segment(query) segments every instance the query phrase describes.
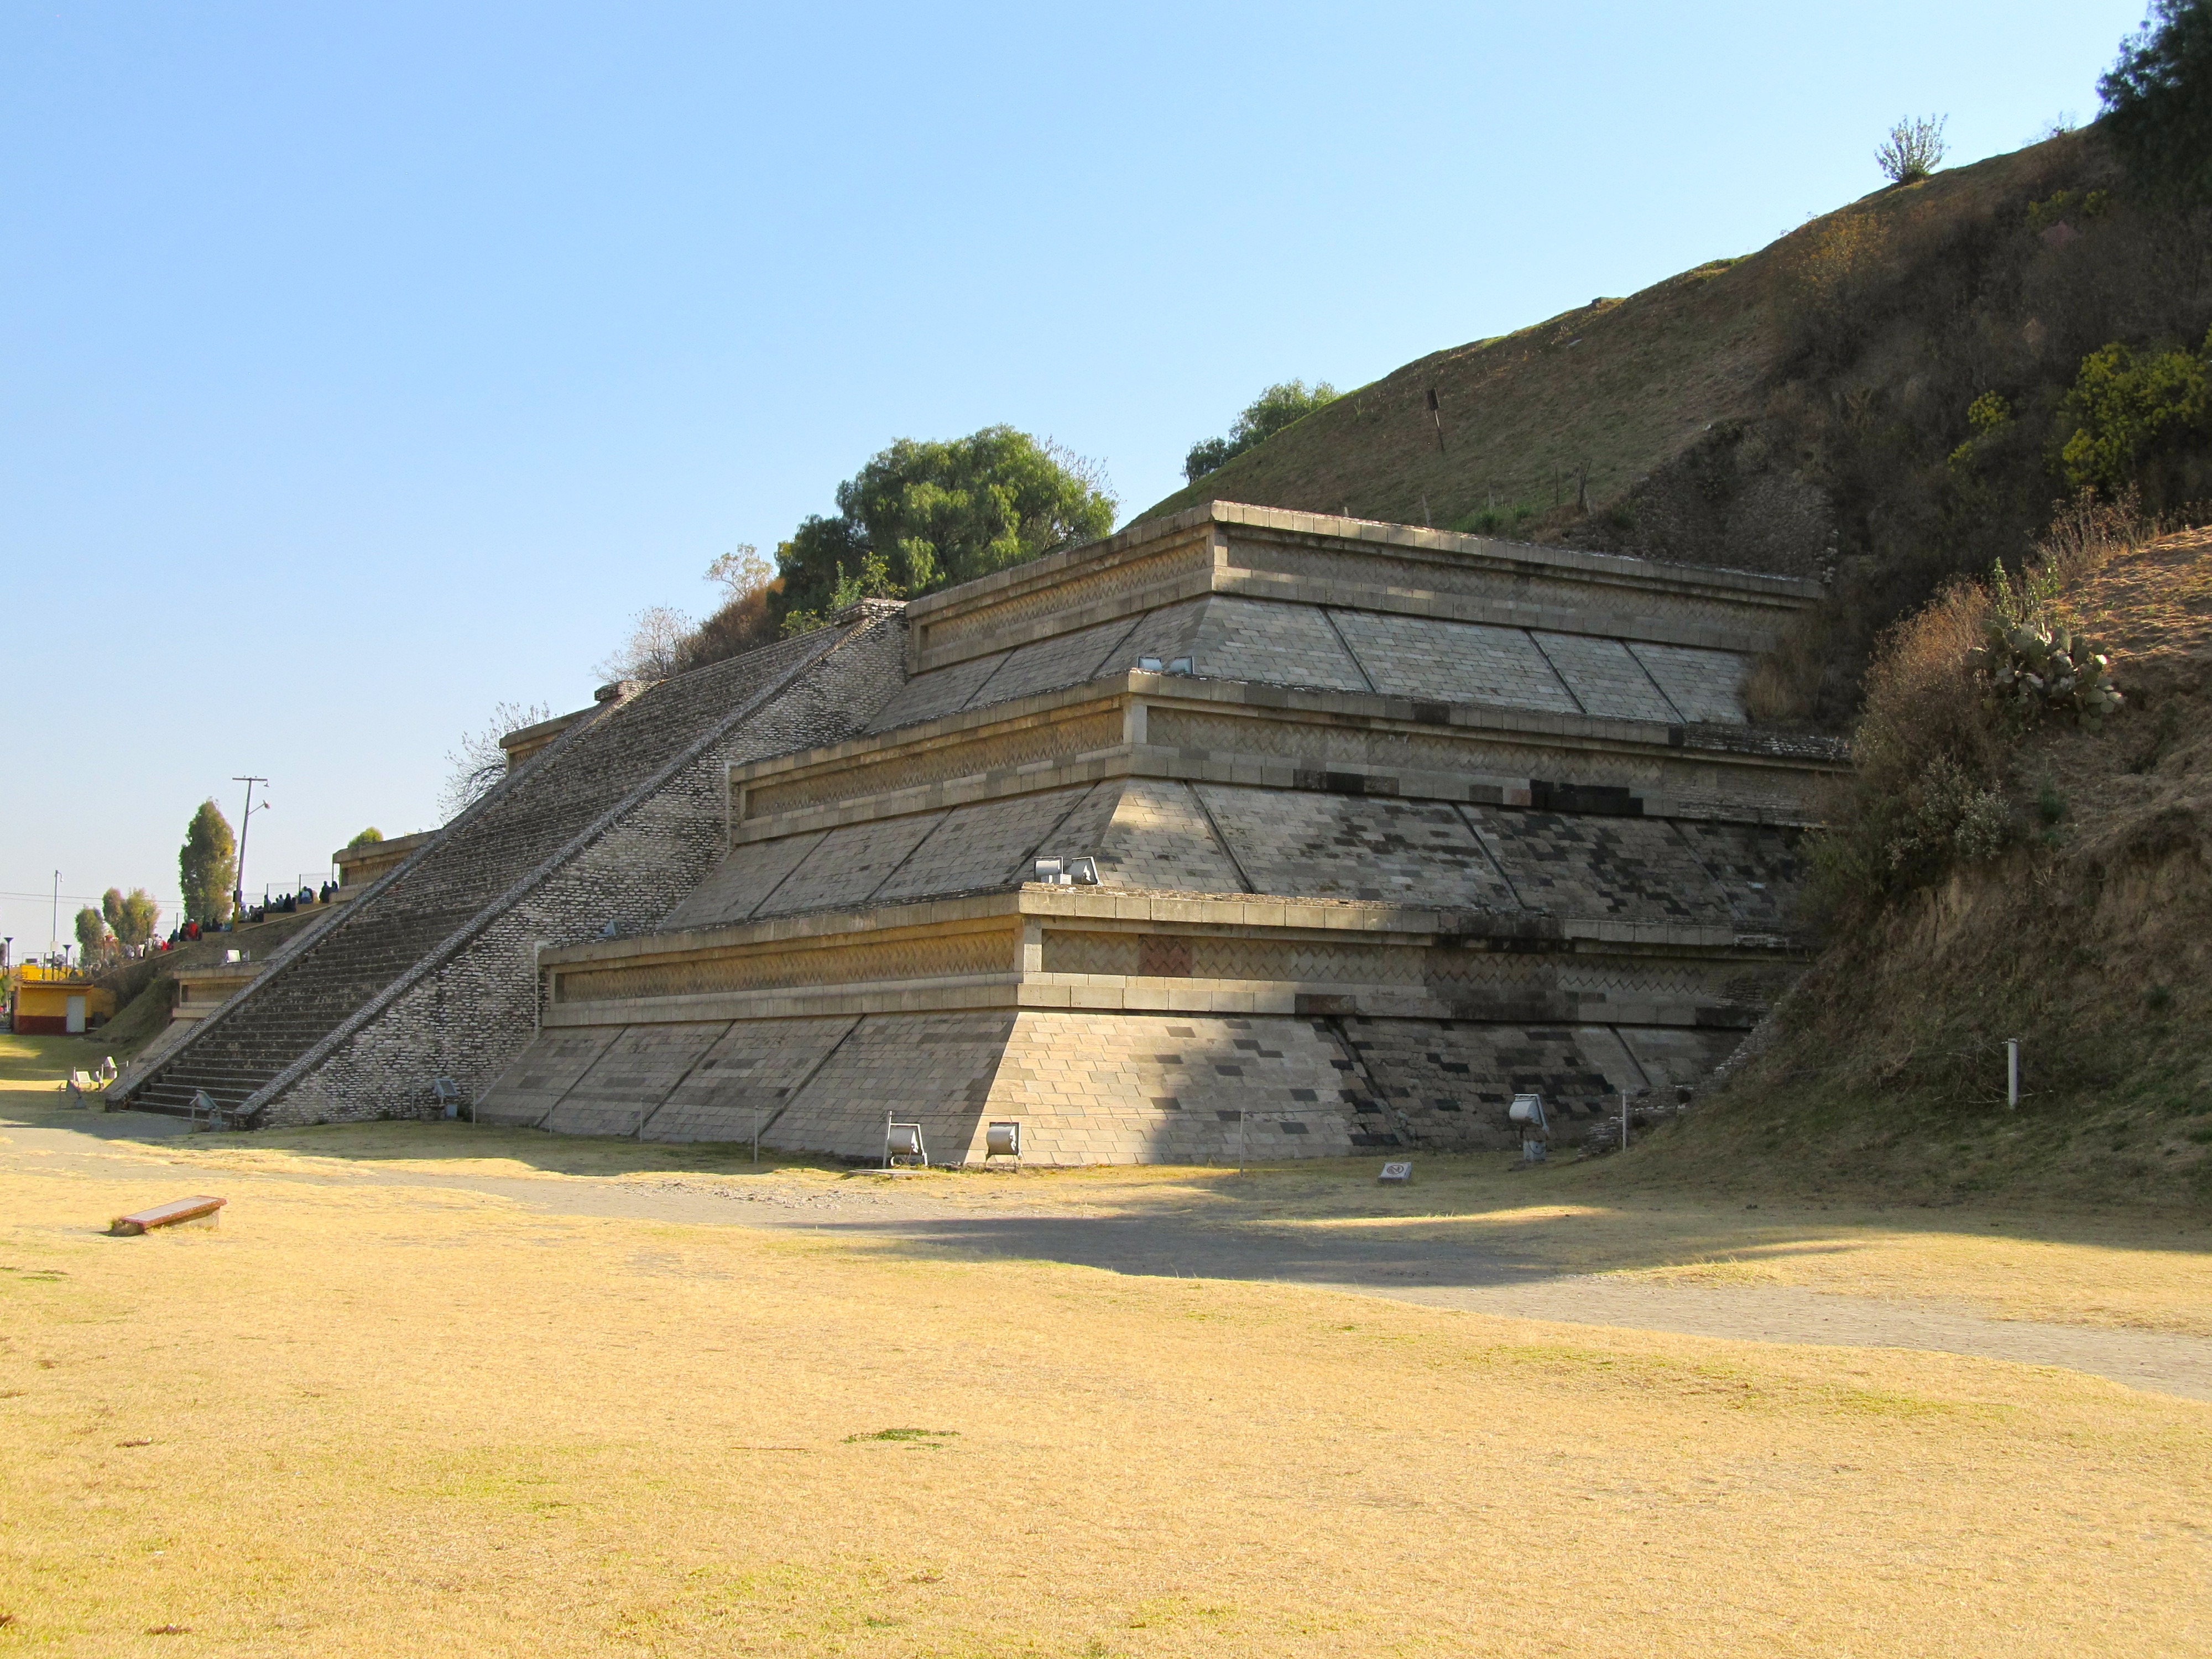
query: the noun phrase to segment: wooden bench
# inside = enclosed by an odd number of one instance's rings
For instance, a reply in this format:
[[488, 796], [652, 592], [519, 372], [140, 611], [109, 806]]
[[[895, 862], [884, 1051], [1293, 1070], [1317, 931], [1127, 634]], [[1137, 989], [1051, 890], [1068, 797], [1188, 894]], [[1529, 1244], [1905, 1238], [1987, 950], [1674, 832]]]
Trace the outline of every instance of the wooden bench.
[[138, 1236], [157, 1228], [187, 1224], [210, 1226], [219, 1225], [217, 1212], [228, 1203], [222, 1197], [202, 1196], [188, 1197], [113, 1218], [108, 1231], [112, 1235], [124, 1237]]

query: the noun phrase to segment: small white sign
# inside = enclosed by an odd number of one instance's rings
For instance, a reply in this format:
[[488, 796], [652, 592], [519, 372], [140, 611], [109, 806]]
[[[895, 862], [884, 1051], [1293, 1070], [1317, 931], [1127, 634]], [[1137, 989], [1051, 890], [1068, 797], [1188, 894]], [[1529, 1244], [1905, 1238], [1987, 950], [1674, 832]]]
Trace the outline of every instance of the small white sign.
[[1413, 1165], [1410, 1161], [1386, 1163], [1382, 1167], [1379, 1179], [1382, 1182], [1410, 1183]]

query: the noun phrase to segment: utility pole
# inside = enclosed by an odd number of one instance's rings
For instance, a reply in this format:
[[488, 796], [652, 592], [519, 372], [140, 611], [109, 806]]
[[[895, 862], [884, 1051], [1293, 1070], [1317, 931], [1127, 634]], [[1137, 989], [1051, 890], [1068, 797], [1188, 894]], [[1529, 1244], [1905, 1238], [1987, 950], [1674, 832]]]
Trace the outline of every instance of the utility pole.
[[53, 873], [54, 892], [50, 924], [49, 957], [50, 961], [57, 948], [58, 940], [58, 886], [60, 873], [57, 869]]
[[240, 821], [237, 859], [234, 871], [234, 923], [244, 908], [243, 894], [246, 852], [251, 817], [256, 810], [267, 810], [269, 804], [265, 799], [258, 809], [252, 803], [252, 787], [258, 782], [265, 787], [269, 779], [258, 776], [234, 776], [233, 781], [244, 782], [246, 786], [245, 810]]

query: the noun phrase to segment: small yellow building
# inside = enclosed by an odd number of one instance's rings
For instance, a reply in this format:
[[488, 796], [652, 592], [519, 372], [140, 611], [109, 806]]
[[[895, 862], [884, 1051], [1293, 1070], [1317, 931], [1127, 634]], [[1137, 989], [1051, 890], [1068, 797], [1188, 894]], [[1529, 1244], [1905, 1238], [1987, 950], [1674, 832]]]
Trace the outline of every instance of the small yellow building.
[[76, 971], [27, 964], [17, 970], [17, 978], [10, 1002], [11, 1030], [21, 1034], [79, 1034], [106, 1022], [117, 1011], [114, 994], [96, 985]]

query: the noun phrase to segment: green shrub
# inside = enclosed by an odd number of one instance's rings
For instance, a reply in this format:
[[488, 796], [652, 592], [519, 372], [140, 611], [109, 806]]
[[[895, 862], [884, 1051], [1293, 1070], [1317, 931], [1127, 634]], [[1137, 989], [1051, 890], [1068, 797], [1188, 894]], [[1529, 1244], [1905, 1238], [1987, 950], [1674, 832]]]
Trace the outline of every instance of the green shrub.
[[2047, 714], [2069, 718], [2083, 726], [2097, 723], [2122, 707], [2123, 696], [2112, 683], [2108, 656], [2097, 650], [2093, 641], [2063, 624], [2008, 621], [1993, 615], [1987, 624], [1984, 644], [1972, 654], [1977, 668], [1987, 683], [1990, 712], [2021, 721]]
[[1492, 505], [1462, 517], [1455, 527], [1461, 532], [1489, 535], [1518, 531], [1529, 519], [1537, 515], [1540, 509], [1528, 502], [1504, 506]]
[[1902, 798], [1885, 849], [1887, 866], [1906, 884], [1919, 884], [1939, 878], [1954, 864], [1982, 862], [2003, 852], [2015, 839], [2015, 829], [2002, 794], [1985, 787], [1949, 757], [1933, 757]]
[[1875, 155], [1879, 166], [1893, 184], [1911, 184], [1930, 175], [1947, 151], [1942, 131], [1948, 118], [1904, 118], [1895, 124]]
[[1946, 464], [1955, 472], [1972, 462], [1980, 441], [2009, 425], [2014, 416], [2012, 404], [2002, 394], [1991, 391], [1982, 393], [1967, 408], [1967, 421], [1974, 434], [1952, 452]]
[[2111, 205], [2111, 192], [2100, 189], [2081, 192], [2063, 189], [2049, 198], [2029, 204], [2027, 222], [2029, 230], [2039, 233], [2063, 222], [2075, 218], [2088, 221], [2100, 217]]
[[1105, 535], [1113, 526], [1115, 504], [1097, 467], [1056, 444], [1001, 425], [947, 441], [899, 440], [871, 459], [857, 475], [836, 487], [837, 515], [810, 515], [776, 550], [777, 577], [767, 588], [768, 610], [782, 633], [801, 631], [860, 597], [901, 591], [917, 596], [1037, 557], [1058, 547]]
[[1969, 423], [1978, 434], [1986, 433], [2010, 421], [2013, 416], [2013, 406], [2001, 393], [1992, 391], [1984, 392], [1970, 405], [1967, 413]]
[[1323, 380], [1309, 388], [1301, 379], [1270, 386], [1241, 413], [1227, 438], [1211, 438], [1194, 444], [1187, 454], [1185, 468], [1187, 481], [1194, 483], [1240, 454], [1328, 404], [1339, 395], [1332, 385]]
[[2063, 409], [2063, 420], [2070, 431], [2059, 449], [2058, 462], [2069, 487], [2076, 490], [2094, 489], [2116, 497], [2136, 482], [2143, 460], [2159, 446], [2203, 427], [2212, 407], [2212, 376], [2209, 376], [2205, 357], [2212, 353], [2212, 334], [2209, 334], [2203, 352], [2179, 348], [2145, 354], [2117, 341], [2093, 351], [2083, 360]]

